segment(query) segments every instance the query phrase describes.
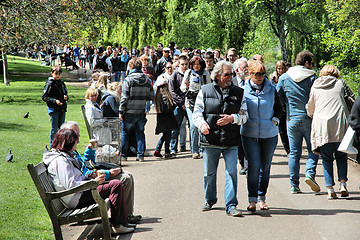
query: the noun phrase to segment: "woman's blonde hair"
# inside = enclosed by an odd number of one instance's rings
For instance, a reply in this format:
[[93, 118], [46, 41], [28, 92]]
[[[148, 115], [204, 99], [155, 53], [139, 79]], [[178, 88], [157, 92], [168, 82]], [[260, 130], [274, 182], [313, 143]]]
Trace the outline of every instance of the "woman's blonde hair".
[[142, 62], [146, 60], [150, 60], [150, 58], [148, 56], [144, 55], [140, 57], [140, 61], [142, 61]]
[[275, 69], [276, 74], [275, 77], [275, 82], [278, 82], [279, 77], [280, 77], [277, 71], [278, 66], [279, 67], [283, 67], [284, 68], [284, 72], [286, 72], [286, 66], [284, 61], [282, 60], [280, 60], [276, 62]]
[[117, 91], [121, 89], [121, 82], [114, 82], [110, 84], [109, 84], [107, 89], [109, 94], [114, 97], [117, 104], [120, 104], [121, 97], [119, 93], [117, 93], [119, 92]]
[[90, 99], [90, 97], [95, 96], [97, 97], [98, 95], [98, 91], [96, 89], [92, 88], [88, 88], [86, 92], [85, 99]]
[[98, 80], [95, 85], [96, 90], [97, 89], [101, 87], [102, 86], [106, 87], [104, 88], [107, 89], [108, 75], [108, 73], [106, 72], [102, 72], [104, 73], [101, 73]]
[[341, 77], [340, 76], [340, 71], [333, 65], [325, 65], [321, 70], [319, 74], [319, 77], [326, 76], [333, 76], [337, 78]]
[[134, 68], [134, 64], [136, 59], [131, 59], [128, 64], [128, 67], [130, 71]]
[[100, 74], [99, 72], [95, 72], [97, 73], [93, 73], [91, 77], [91, 79], [88, 83], [89, 86], [91, 86], [91, 85], [94, 81], [98, 81]]
[[111, 91], [119, 91], [117, 90], [121, 89], [121, 82], [113, 82], [109, 84], [107, 89]]
[[249, 60], [248, 63], [249, 67], [248, 65], [248, 70], [249, 74], [259, 72], [266, 73], [266, 68], [264, 64], [258, 60]]

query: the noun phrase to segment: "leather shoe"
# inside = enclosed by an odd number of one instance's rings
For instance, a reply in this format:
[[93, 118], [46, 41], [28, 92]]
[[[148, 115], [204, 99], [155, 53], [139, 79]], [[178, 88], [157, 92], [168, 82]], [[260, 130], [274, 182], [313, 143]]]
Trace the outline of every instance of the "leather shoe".
[[128, 223], [135, 224], [141, 220], [142, 216], [140, 215], [131, 215], [133, 216], [129, 216], [128, 219]]
[[256, 210], [256, 202], [251, 202], [249, 206], [248, 205], [247, 210], [251, 212], [255, 212]]

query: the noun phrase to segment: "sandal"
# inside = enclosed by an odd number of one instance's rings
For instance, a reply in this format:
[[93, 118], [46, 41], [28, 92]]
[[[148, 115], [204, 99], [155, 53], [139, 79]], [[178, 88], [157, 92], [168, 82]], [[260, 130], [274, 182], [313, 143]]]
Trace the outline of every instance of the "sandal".
[[255, 212], [256, 210], [256, 202], [252, 201], [251, 203], [250, 201], [249, 207], [248, 205], [247, 210], [251, 212]]
[[269, 208], [265, 202], [263, 201], [259, 201], [258, 203], [261, 210], [269, 210]]

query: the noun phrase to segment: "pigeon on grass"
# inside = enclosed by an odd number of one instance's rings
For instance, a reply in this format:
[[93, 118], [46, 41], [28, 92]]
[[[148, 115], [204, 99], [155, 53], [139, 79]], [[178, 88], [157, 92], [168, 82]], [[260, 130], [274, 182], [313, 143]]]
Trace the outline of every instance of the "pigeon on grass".
[[7, 153], [6, 161], [8, 162], [12, 162], [13, 158], [13, 156], [11, 152], [11, 150], [10, 148], [8, 155]]

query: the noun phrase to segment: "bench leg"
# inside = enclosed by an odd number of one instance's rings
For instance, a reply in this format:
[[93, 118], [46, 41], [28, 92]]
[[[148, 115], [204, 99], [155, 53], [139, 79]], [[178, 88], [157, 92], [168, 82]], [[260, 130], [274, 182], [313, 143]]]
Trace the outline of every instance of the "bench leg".
[[52, 222], [55, 238], [57, 240], [63, 240], [63, 238], [62, 234], [61, 227], [60, 223], [56, 220], [52, 220]]
[[111, 230], [109, 221], [108, 214], [106, 209], [102, 209], [99, 211], [102, 211], [101, 215], [102, 223], [104, 238], [106, 240], [111, 240]]

